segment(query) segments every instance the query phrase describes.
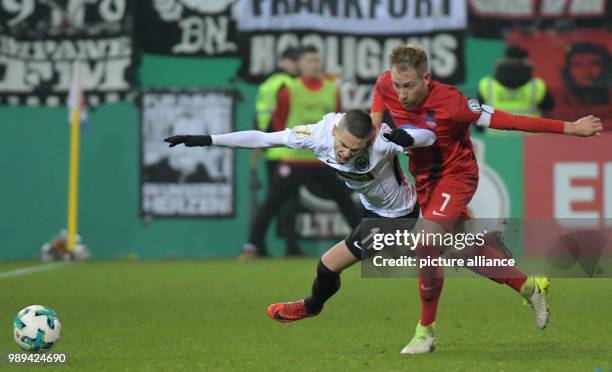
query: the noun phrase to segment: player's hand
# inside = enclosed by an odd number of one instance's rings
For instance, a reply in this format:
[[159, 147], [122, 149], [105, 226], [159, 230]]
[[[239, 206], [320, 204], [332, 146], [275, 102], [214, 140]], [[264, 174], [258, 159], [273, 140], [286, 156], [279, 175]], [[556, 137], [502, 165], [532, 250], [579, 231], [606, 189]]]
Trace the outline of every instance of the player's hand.
[[212, 146], [212, 139], [210, 135], [176, 135], [169, 137], [165, 138], [164, 141], [170, 143], [169, 147], [173, 147], [183, 143], [186, 147], [205, 146]]
[[383, 133], [383, 137], [391, 142], [403, 147], [411, 147], [414, 143], [414, 139], [409, 133], [402, 129], [397, 128], [390, 131]]
[[565, 133], [571, 135], [588, 137], [591, 136], [598, 136], [603, 129], [603, 125], [600, 118], [591, 115], [587, 116], [579, 119], [574, 122], [566, 122], [565, 129]]

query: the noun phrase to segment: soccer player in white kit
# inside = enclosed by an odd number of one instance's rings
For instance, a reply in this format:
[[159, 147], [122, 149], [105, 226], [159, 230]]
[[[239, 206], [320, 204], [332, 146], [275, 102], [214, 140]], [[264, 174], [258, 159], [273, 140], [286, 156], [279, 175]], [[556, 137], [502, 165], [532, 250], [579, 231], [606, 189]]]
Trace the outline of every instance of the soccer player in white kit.
[[[349, 188], [358, 193], [364, 210], [364, 218], [409, 218], [412, 225], [403, 227], [411, 230], [420, 215], [414, 186], [408, 182], [397, 157], [410, 148], [430, 146], [435, 142], [435, 135], [431, 130], [414, 128], [392, 129], [384, 123], [377, 132], [368, 113], [360, 110], [351, 110], [345, 114], [333, 113], [325, 115], [322, 120], [315, 124], [302, 125], [282, 131], [269, 133], [250, 130], [217, 135], [176, 135], [165, 139], [172, 147], [182, 143], [189, 147], [196, 146], [218, 146], [234, 148], [261, 148], [284, 146], [296, 149], [311, 149], [319, 160], [335, 170]], [[318, 315], [326, 301], [340, 289], [340, 272], [358, 261], [369, 256], [372, 252], [364, 250], [360, 243], [362, 227], [360, 223], [346, 239], [336, 244], [321, 257], [310, 296], [298, 301], [272, 304], [268, 308], [268, 315], [274, 320], [284, 323]]]

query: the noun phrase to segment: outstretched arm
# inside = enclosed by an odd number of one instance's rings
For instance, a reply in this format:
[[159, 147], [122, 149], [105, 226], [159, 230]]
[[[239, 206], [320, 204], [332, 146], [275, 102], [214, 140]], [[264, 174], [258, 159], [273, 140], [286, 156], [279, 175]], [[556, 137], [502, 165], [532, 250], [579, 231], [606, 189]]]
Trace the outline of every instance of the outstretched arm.
[[164, 139], [165, 142], [168, 142], [170, 147], [183, 143], [188, 147], [201, 146], [216, 146], [234, 148], [263, 148], [285, 146], [289, 135], [290, 130], [269, 133], [253, 130], [214, 135], [177, 135]]
[[400, 146], [404, 149], [409, 148], [414, 148], [431, 146], [436, 141], [436, 135], [431, 131], [426, 129], [410, 128], [403, 126], [402, 127], [390, 130], [382, 134], [384, 138], [393, 143]]
[[482, 126], [496, 129], [515, 130], [538, 133], [555, 133], [585, 137], [597, 135], [604, 129], [600, 119], [591, 115], [586, 117], [581, 118], [573, 122], [566, 122], [559, 120], [523, 116], [510, 114], [499, 110], [495, 110], [491, 107], [486, 105], [482, 105], [482, 112], [476, 124]]

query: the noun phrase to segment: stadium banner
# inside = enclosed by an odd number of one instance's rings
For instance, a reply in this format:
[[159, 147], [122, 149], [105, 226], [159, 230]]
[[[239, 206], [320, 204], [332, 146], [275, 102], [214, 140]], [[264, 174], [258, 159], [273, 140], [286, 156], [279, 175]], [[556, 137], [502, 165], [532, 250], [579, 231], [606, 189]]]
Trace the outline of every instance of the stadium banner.
[[[608, 233], [612, 228], [612, 153], [610, 149], [612, 133], [604, 133], [601, 137], [583, 138], [578, 139], [570, 137], [549, 135], [533, 136], [525, 138], [525, 176], [524, 180], [525, 198], [525, 219], [547, 221], [545, 225], [547, 230], [561, 241], [554, 243], [568, 246], [573, 255], [580, 258], [584, 265], [589, 265], [598, 252], [612, 242]], [[526, 254], [535, 255], [545, 254], [545, 248], [551, 245], [539, 230], [525, 229], [525, 241], [535, 243], [525, 246]], [[588, 256], [577, 251], [580, 247], [585, 246], [598, 250]], [[568, 149], [568, 151], [559, 151], [559, 149]], [[600, 254], [610, 253], [605, 250]]]
[[387, 56], [392, 48], [403, 43], [418, 43], [426, 49], [430, 57], [430, 68], [435, 79], [451, 84], [462, 83], [465, 77], [464, 52], [464, 32], [466, 21], [465, 1], [452, 1], [380, 2], [376, 1], [362, 2], [344, 0], [332, 1], [315, 0], [307, 2], [239, 1], [236, 5], [236, 22], [240, 33], [239, 52], [242, 62], [238, 76], [252, 83], [258, 83], [275, 70], [277, 58], [287, 47], [313, 45], [322, 53], [324, 70], [339, 81], [344, 108], [369, 108], [371, 101], [372, 85], [379, 74], [388, 68]]
[[586, 27], [602, 27], [607, 25], [612, 15], [612, 10], [608, 0], [468, 0], [469, 9], [468, 28], [470, 34], [478, 37], [495, 38], [503, 38], [507, 31], [518, 28], [528, 29], [539, 28], [555, 28], [561, 21], [567, 25], [569, 19], [572, 25], [579, 28]]
[[533, 67], [533, 73], [544, 80], [555, 101], [555, 106], [546, 116], [571, 121], [584, 116], [593, 115], [601, 117], [606, 131], [612, 130], [612, 42], [612, 31], [602, 29], [579, 29], [569, 32], [557, 32], [553, 33], [542, 31], [527, 33], [515, 31], [507, 35], [507, 43], [511, 45], [517, 45], [528, 51]]
[[[524, 180], [525, 196], [525, 218], [612, 219], [612, 152], [610, 148], [612, 133], [605, 133], [599, 137], [577, 139], [572, 137], [547, 135], [525, 137], [525, 176]], [[558, 151], [565, 148], [569, 151]]]
[[170, 135], [191, 133], [206, 134], [220, 134], [234, 131], [235, 109], [237, 92], [233, 90], [208, 89], [200, 90], [186, 90], [150, 90], [143, 92], [140, 100], [141, 120], [140, 204], [140, 214], [144, 217], [233, 217], [235, 213], [235, 154], [231, 149], [214, 147], [197, 147], [189, 148], [182, 145], [171, 148], [162, 140]]
[[136, 10], [136, 34], [138, 45], [144, 52], [168, 55], [218, 57], [237, 57], [237, 37], [235, 20], [231, 16], [231, 8], [235, 0], [198, 1], [178, 0], [155, 0], [153, 1], [140, 1]]
[[81, 77], [82, 87], [90, 105], [117, 101], [126, 97], [136, 83], [137, 60], [133, 44], [133, 25], [131, 2], [124, 0], [102, 0], [61, 2], [24, 0], [24, 1], [0, 1], [0, 104], [19, 105], [41, 105], [56, 106], [65, 102], [71, 79], [73, 62], [78, 59], [83, 65]]
[[[295, 202], [297, 206], [290, 205], [288, 206], [283, 205], [279, 213], [282, 218], [277, 218], [277, 237], [286, 238], [290, 236], [289, 231], [293, 229], [295, 237], [302, 239], [331, 239], [335, 240], [342, 239], [350, 234], [351, 229], [341, 212], [337, 203], [326, 194], [325, 190], [316, 185], [300, 186], [298, 198]], [[292, 208], [297, 211], [295, 226], [291, 226], [291, 219], [283, 217], [292, 212]], [[354, 192], [347, 189], [351, 194], [357, 208], [360, 206], [358, 195]], [[294, 203], [292, 199], [289, 203]]]

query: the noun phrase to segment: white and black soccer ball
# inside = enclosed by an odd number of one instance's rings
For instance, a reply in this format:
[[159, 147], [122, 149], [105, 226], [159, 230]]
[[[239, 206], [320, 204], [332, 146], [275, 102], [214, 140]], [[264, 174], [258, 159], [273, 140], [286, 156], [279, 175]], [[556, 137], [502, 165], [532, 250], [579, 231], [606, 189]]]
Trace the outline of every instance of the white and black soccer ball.
[[15, 318], [13, 334], [16, 342], [21, 349], [32, 352], [47, 351], [54, 347], [60, 339], [61, 333], [61, 324], [57, 315], [52, 309], [39, 305], [31, 305], [21, 310]]

